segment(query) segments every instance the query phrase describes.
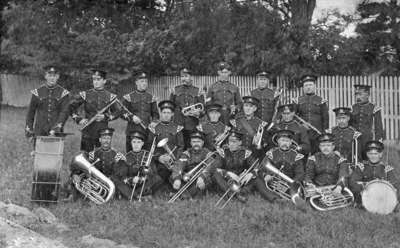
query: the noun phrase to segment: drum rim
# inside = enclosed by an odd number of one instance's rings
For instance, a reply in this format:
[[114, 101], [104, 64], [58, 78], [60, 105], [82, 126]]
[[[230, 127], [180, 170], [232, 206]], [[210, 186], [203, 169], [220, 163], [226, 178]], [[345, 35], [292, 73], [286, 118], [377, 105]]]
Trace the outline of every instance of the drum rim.
[[[363, 207], [368, 211], [373, 213], [382, 214], [388, 214], [392, 213], [398, 204], [399, 202], [399, 200], [397, 196], [397, 190], [388, 180], [380, 179], [375, 179], [366, 183], [363, 190], [360, 193]], [[392, 189], [395, 197], [395, 203], [391, 211], [387, 213], [387, 211], [384, 212], [386, 213], [371, 210], [370, 207], [366, 206], [364, 201], [365, 197], [364, 197], [366, 193], [364, 193], [368, 187], [369, 186], [374, 184], [376, 183], [383, 184], [387, 186]]]

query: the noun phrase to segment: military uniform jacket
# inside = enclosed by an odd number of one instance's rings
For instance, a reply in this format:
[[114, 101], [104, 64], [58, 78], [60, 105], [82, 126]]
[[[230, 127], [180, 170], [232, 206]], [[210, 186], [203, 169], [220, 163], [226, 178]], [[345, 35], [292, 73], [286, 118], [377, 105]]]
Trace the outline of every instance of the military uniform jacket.
[[236, 105], [238, 110], [242, 104], [242, 100], [240, 95], [239, 88], [235, 85], [229, 82], [221, 81], [219, 81], [213, 84], [212, 84], [208, 91], [207, 98], [211, 100], [211, 102], [219, 104], [223, 106], [223, 110], [229, 110], [231, 105]]
[[336, 151], [329, 155], [326, 155], [321, 152], [317, 152], [317, 153], [309, 157], [306, 165], [306, 169], [305, 182], [312, 182], [318, 186], [335, 185], [340, 178], [346, 176], [348, 171], [348, 164], [344, 162], [347, 160], [341, 156], [337, 151]]
[[119, 174], [124, 170], [121, 170], [121, 168], [126, 167], [126, 160], [125, 156], [121, 153], [113, 149], [105, 150], [101, 148], [96, 148], [96, 149], [90, 152], [89, 153], [89, 161], [92, 163], [98, 159], [100, 159], [101, 160], [94, 165], [94, 166], [107, 177], [116, 176], [124, 176]]
[[369, 103], [357, 103], [352, 106], [352, 111], [350, 120], [349, 124], [355, 128], [358, 131], [362, 133], [361, 139], [365, 142], [373, 139], [373, 132], [375, 132], [375, 140], [379, 140], [384, 138], [384, 134], [383, 130], [381, 114], [381, 109], [377, 107], [372, 103], [368, 102]]
[[296, 101], [297, 105], [297, 111], [299, 116], [311, 124], [315, 127], [322, 132], [329, 128], [329, 110], [327, 105], [327, 101], [322, 99], [321, 97], [314, 94], [308, 95], [299, 96]]
[[227, 127], [226, 125], [219, 121], [215, 123], [210, 122], [208, 119], [204, 122], [200, 123], [197, 127], [197, 129], [205, 134], [205, 142], [204, 146], [210, 150], [215, 150], [215, 138], [219, 135], [223, 133]]
[[[192, 148], [187, 149], [189, 150], [184, 151], [174, 165], [172, 175], [171, 174], [172, 180], [180, 179], [183, 175], [183, 174], [188, 172], [195, 167], [208, 156], [212, 152], [206, 148], [201, 148], [200, 150], [196, 150]], [[214, 160], [211, 158], [207, 160], [210, 164], [202, 173], [200, 176], [203, 178], [206, 183], [211, 183], [211, 174], [215, 171], [216, 167], [219, 167], [219, 161], [218, 156], [214, 156]]]
[[[78, 96], [75, 97], [70, 104], [70, 112], [72, 113], [72, 117], [78, 124], [83, 118], [90, 119], [93, 117], [108, 104], [116, 98], [116, 95], [111, 93], [106, 90], [100, 90], [90, 89], [92, 90], [84, 91], [80, 92]], [[95, 139], [99, 138], [98, 130], [108, 127], [108, 122], [115, 119], [119, 117], [119, 109], [116, 104], [113, 104], [109, 110], [104, 112], [105, 117], [103, 121], [97, 122], [96, 121], [91, 124], [82, 131], [83, 136], [89, 137]], [[78, 115], [78, 109], [83, 103], [85, 115], [84, 117]]]
[[[146, 160], [148, 158], [149, 152], [145, 150], [142, 150], [138, 152], [131, 151], [126, 154], [126, 168], [122, 168], [124, 169], [120, 174], [124, 176], [124, 178], [128, 178], [137, 176], [138, 173], [142, 166], [145, 166]], [[156, 171], [153, 161], [150, 162], [149, 171], [149, 176], [153, 175]]]
[[203, 103], [204, 99], [199, 95], [199, 88], [192, 85], [181, 84], [175, 87], [174, 92], [170, 96], [170, 100], [174, 102], [177, 107], [175, 108], [174, 121], [178, 124], [183, 126], [185, 130], [193, 130], [198, 124], [198, 118], [191, 116], [183, 116], [182, 112], [181, 112], [183, 108], [187, 107], [196, 103]]
[[[343, 157], [347, 159], [348, 162], [352, 161], [352, 148], [355, 135], [358, 133], [354, 128], [349, 126], [345, 128], [341, 128], [337, 126], [331, 129], [334, 138], [335, 150], [337, 150]], [[359, 148], [359, 154], [360, 152], [360, 146]]]
[[232, 152], [227, 148], [223, 150], [222, 158], [223, 156], [220, 169], [221, 169], [232, 172], [238, 175], [244, 171], [244, 170], [249, 168], [254, 161], [255, 157], [250, 150], [243, 148]]
[[302, 181], [304, 177], [305, 171], [303, 161], [304, 155], [303, 155], [292, 149], [285, 151], [279, 148], [280, 147], [276, 147], [271, 149], [266, 153], [266, 157], [273, 163], [275, 167], [283, 173], [291, 178], [296, 181]]
[[[122, 104], [133, 114], [137, 116], [141, 119], [144, 126], [148, 126], [152, 120], [158, 119], [159, 115], [156, 100], [151, 94], [147, 92], [142, 92], [136, 90], [132, 92], [123, 96]], [[134, 122], [131, 119], [128, 113], [125, 113], [122, 115], [123, 119], [128, 120], [128, 124], [126, 130], [126, 134], [128, 134], [132, 131], [136, 130]]]
[[[177, 158], [182, 151], [184, 146], [183, 135], [182, 133], [183, 127], [173, 122], [163, 123], [165, 122], [154, 122], [149, 125], [150, 134], [149, 134], [147, 144], [151, 144], [155, 136], [157, 136], [156, 140], [156, 144], [161, 140], [168, 137], [168, 145], [171, 150], [176, 147], [174, 153]], [[153, 158], [158, 161], [159, 156], [166, 153], [165, 149], [161, 147], [157, 147], [154, 154]]]
[[259, 106], [257, 106], [256, 116], [260, 118], [262, 120], [269, 123], [271, 122], [274, 111], [275, 103], [276, 105], [277, 98], [274, 98], [274, 92], [272, 89], [266, 88], [258, 88], [251, 91], [251, 96], [257, 98], [260, 102]]
[[66, 121], [68, 116], [63, 116], [60, 114], [64, 111], [68, 111], [69, 96], [69, 92], [61, 86], [57, 85], [51, 88], [45, 85], [43, 85], [38, 88], [31, 91], [32, 94], [30, 102], [26, 119], [26, 127], [27, 131], [33, 131], [37, 135], [48, 135], [50, 130], [57, 127], [62, 131], [62, 128]]
[[293, 139], [301, 148], [300, 152], [305, 155], [307, 155], [310, 151], [310, 142], [308, 134], [307, 129], [296, 121], [294, 120], [293, 120], [289, 122], [281, 122], [275, 126], [272, 132], [273, 134], [274, 130], [289, 130], [293, 131], [295, 135]]
[[264, 129], [265, 128], [266, 122], [262, 121], [261, 119], [255, 116], [251, 117], [253, 118], [248, 119], [243, 115], [241, 115], [234, 120], [232, 124], [238, 131], [244, 134], [242, 141], [242, 145], [247, 148], [251, 148], [254, 136], [257, 134], [257, 131], [260, 125], [264, 125]]

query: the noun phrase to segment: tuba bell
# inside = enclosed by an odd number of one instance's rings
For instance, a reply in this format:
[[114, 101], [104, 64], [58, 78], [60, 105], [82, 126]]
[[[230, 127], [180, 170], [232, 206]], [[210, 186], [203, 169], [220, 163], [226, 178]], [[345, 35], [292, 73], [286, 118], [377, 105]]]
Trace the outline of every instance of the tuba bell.
[[201, 103], [197, 103], [186, 107], [181, 110], [183, 111], [181, 111], [184, 116], [199, 116], [202, 111], [203, 113], [204, 109], [204, 105]]
[[113, 196], [115, 192], [115, 186], [113, 182], [96, 168], [95, 168], [94, 164], [100, 160], [98, 158], [94, 163], [90, 163], [84, 154], [81, 153], [73, 158], [70, 165], [71, 169], [78, 169], [84, 172], [77, 177], [73, 177], [72, 181], [76, 189], [87, 198], [97, 204], [103, 204], [109, 201]]

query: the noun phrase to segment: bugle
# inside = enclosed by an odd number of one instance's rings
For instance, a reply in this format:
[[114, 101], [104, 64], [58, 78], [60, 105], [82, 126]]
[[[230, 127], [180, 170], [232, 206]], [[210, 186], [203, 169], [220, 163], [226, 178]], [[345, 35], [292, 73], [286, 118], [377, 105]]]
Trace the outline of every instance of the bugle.
[[102, 114], [107, 110], [115, 103], [117, 103], [115, 102], [119, 100], [116, 98], [113, 100], [103, 108], [99, 111], [98, 110], [97, 114], [94, 116], [83, 125], [80, 129], [80, 131], [81, 131], [87, 127], [91, 124], [96, 120], [96, 115], [100, 114]]

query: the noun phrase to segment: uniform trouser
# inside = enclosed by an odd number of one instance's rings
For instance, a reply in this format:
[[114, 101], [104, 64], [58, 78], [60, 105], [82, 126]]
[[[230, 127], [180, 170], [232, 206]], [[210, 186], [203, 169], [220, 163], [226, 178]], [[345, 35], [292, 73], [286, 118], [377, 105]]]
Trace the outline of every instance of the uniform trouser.
[[95, 147], [100, 147], [100, 142], [98, 138], [93, 138], [88, 136], [82, 135], [81, 142], [81, 150], [86, 152], [90, 152], [94, 150]]
[[[162, 184], [163, 182], [161, 178], [157, 175], [156, 174], [154, 175], [148, 176], [144, 185], [142, 196], [145, 196], [154, 194], [159, 188]], [[117, 193], [117, 195], [122, 197], [126, 199], [130, 199], [132, 194], [133, 186], [125, 184], [120, 178], [113, 176], [112, 175], [111, 179], [114, 183], [116, 187]], [[133, 192], [133, 198], [137, 198], [140, 194], [143, 184], [144, 183], [138, 183], [135, 189], [135, 192]]]

